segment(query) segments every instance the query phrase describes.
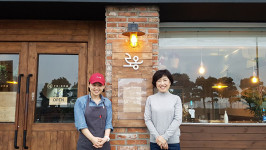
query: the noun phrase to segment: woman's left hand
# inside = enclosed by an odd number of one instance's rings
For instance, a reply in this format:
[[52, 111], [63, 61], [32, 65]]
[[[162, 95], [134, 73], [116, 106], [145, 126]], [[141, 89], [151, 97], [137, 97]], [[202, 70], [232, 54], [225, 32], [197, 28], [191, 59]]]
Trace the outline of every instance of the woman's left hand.
[[162, 145], [162, 149], [168, 150], [168, 143], [166, 143]]
[[107, 140], [107, 138], [101, 138], [101, 140], [99, 144], [102, 146], [104, 145], [104, 144]]

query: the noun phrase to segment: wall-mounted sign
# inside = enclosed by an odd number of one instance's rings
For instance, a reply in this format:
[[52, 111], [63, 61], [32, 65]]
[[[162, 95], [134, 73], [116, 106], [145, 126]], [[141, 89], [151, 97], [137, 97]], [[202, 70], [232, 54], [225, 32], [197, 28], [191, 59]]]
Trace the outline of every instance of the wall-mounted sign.
[[127, 53], [124, 54], [129, 57], [125, 58], [125, 60], [128, 65], [123, 65], [123, 67], [131, 67], [135, 70], [138, 70], [139, 68], [139, 64], [142, 64], [143, 63], [143, 59], [141, 62], [137, 62], [139, 61], [139, 57], [138, 56], [134, 56], [133, 58], [133, 62], [128, 61], [131, 60], [131, 55]]
[[54, 88], [68, 88], [70, 86], [68, 85], [59, 85], [47, 84], [47, 88], [49, 89]]
[[143, 119], [143, 115], [146, 98], [147, 97], [146, 90], [146, 79], [140, 78], [121, 78], [123, 79], [119, 79], [118, 84], [118, 119]]
[[135, 86], [131, 87], [124, 87], [123, 92], [123, 104], [124, 102], [123, 112], [141, 112], [141, 87]]
[[49, 100], [49, 105], [67, 105], [67, 103], [68, 97], [50, 97]]

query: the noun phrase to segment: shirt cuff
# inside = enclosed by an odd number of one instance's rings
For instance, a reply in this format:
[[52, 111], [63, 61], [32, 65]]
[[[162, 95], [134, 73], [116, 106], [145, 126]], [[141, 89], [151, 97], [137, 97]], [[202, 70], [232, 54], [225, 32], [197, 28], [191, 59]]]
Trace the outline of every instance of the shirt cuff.
[[111, 129], [111, 133], [113, 131], [113, 127], [111, 125], [107, 125], [105, 128], [105, 131], [107, 129]]
[[169, 136], [165, 134], [161, 136], [166, 140], [167, 142], [169, 138]]
[[80, 126], [79, 128], [78, 126], [78, 131], [82, 132], [81, 131], [82, 129], [87, 128], [89, 127], [85, 126]]

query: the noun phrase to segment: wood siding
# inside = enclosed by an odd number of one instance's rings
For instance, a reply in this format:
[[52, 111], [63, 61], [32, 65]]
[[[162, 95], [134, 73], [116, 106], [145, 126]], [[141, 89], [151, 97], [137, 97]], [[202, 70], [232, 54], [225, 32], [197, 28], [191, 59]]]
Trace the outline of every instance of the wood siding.
[[1, 129], [0, 134], [0, 150], [13, 150], [14, 148], [14, 132], [15, 134], [14, 130], [10, 130], [2, 131]]
[[266, 150], [266, 127], [260, 125], [256, 126], [248, 125], [238, 125], [240, 126], [234, 125], [214, 125], [208, 124], [210, 125], [181, 125], [181, 144], [182, 150], [239, 150]]
[[75, 131], [52, 131], [54, 132], [46, 131], [40, 132], [35, 131], [37, 132], [32, 132], [32, 138], [31, 142], [32, 144], [31, 149], [36, 150], [57, 150], [55, 149], [62, 150], [75, 150], [78, 137], [78, 133]]

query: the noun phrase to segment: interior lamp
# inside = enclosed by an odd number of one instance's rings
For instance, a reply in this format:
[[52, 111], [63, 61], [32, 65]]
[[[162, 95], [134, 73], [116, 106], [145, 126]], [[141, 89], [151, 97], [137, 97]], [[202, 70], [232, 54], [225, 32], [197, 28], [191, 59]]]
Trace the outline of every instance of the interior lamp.
[[258, 81], [258, 79], [255, 72], [253, 72], [253, 77], [251, 79], [252, 83], [257, 83]]
[[128, 29], [127, 31], [122, 33], [122, 35], [127, 36], [129, 36], [130, 40], [130, 46], [134, 48], [138, 46], [138, 36], [141, 36], [145, 34], [144, 32], [138, 30], [138, 24], [134, 23], [129, 23], [128, 25]]
[[201, 61], [200, 67], [198, 71], [200, 74], [204, 74], [205, 73], [205, 69], [202, 62]]
[[198, 70], [199, 74], [203, 75], [205, 73], [205, 69], [202, 61], [202, 49], [201, 51], [201, 59], [200, 68]]
[[257, 83], [258, 82], [258, 78], [256, 74], [254, 68], [254, 64], [253, 67], [253, 75], [251, 79], [252, 84], [253, 83]]
[[219, 84], [214, 84], [216, 85], [212, 86], [212, 88], [221, 89], [229, 87], [228, 86], [221, 83], [217, 83]]
[[14, 81], [6, 81], [6, 83], [14, 84], [18, 84], [18, 82]]

